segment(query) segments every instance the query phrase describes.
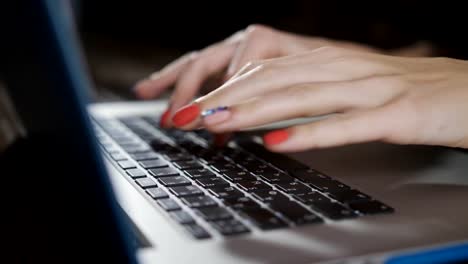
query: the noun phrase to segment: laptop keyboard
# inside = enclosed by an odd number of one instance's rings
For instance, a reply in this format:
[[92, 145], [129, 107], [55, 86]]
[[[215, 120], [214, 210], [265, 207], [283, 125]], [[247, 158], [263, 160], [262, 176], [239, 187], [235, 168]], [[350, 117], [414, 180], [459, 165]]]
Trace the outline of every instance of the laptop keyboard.
[[158, 207], [165, 211], [169, 217], [197, 239], [211, 238], [216, 233], [225, 236], [230, 236], [248, 233], [254, 230], [268, 230], [312, 224], [324, 224], [328, 221], [343, 220], [373, 214], [390, 213], [395, 211], [390, 207], [353, 188], [286, 156], [270, 152], [250, 139], [234, 139], [228, 146], [221, 148], [213, 148], [209, 146], [210, 134], [204, 130], [188, 132], [158, 127], [158, 120], [153, 117], [132, 117], [132, 118], [96, 120], [95, 129], [97, 137], [104, 151], [134, 184], [142, 192]]

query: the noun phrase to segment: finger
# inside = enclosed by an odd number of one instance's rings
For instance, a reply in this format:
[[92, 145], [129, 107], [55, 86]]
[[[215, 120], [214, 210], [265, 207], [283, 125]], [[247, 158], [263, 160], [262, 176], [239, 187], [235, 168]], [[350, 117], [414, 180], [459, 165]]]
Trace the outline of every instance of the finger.
[[213, 46], [206, 49], [199, 53], [197, 59], [191, 61], [181, 73], [177, 81], [173, 95], [171, 97], [171, 111], [176, 110], [191, 101], [206, 80], [211, 76], [225, 69], [230, 61], [234, 51], [236, 43], [232, 42], [226, 42], [222, 44]]
[[181, 57], [173, 62], [169, 64], [161, 70], [150, 75], [149, 78], [143, 80], [137, 83], [134, 88], [134, 91], [139, 98], [144, 99], [151, 99], [157, 96], [173, 84], [174, 84], [179, 74], [192, 59], [197, 56], [195, 52], [191, 52]]
[[246, 72], [231, 79], [219, 88], [196, 101], [203, 105], [204, 109], [225, 105], [231, 105], [286, 87], [296, 85], [302, 83], [325, 82], [335, 82], [356, 80], [386, 74], [392, 75], [394, 71], [384, 66], [380, 67], [378, 63], [372, 61], [372, 59], [360, 58], [357, 64], [354, 58], [347, 61], [327, 58], [323, 55], [309, 56], [294, 56], [271, 59], [264, 62], [252, 63], [241, 70]]
[[255, 26], [251, 26], [246, 30], [244, 39], [237, 47], [235, 51], [234, 55], [228, 68], [226, 78], [230, 78], [242, 67], [249, 62], [257, 60], [270, 58], [279, 56], [279, 50], [276, 38], [275, 37], [274, 30], [266, 27], [258, 25], [253, 25]]
[[[178, 78], [179, 74], [184, 70], [186, 66], [198, 56], [197, 53], [199, 52], [190, 52], [169, 64], [161, 70], [150, 75], [150, 77], [137, 83], [134, 88], [134, 90], [138, 97], [145, 99], [150, 99], [156, 97], [169, 87], [174, 84]], [[228, 38], [222, 41], [211, 46], [234, 45], [241, 41], [243, 36], [243, 32], [237, 32]]]
[[375, 141], [385, 138], [386, 132], [385, 119], [379, 110], [372, 109], [328, 118], [324, 120], [302, 125], [296, 126], [282, 130], [273, 131], [264, 135], [264, 143], [266, 147], [272, 151], [281, 152], [293, 152], [302, 151], [310, 149], [331, 147], [357, 143]]
[[367, 87], [357, 86], [357, 89], [353, 89], [356, 84], [352, 83], [310, 83], [293, 86], [260, 96], [242, 103], [233, 105], [223, 111], [218, 111], [210, 115], [203, 118], [203, 124], [209, 131], [218, 132], [233, 131], [290, 119], [309, 116], [316, 116], [352, 110], [358, 108], [373, 106], [377, 102], [373, 101], [369, 101], [369, 97], [363, 96]]
[[[273, 74], [272, 71], [267, 70], [267, 73], [261, 72], [265, 70], [257, 67], [234, 80], [229, 81], [219, 88], [205, 96], [198, 99], [191, 105], [177, 111], [171, 120], [175, 121], [176, 126], [183, 129], [192, 129], [200, 126], [202, 119], [200, 115], [202, 110], [209, 111], [219, 107], [230, 106], [244, 103], [249, 100], [253, 100], [257, 97], [273, 93], [281, 88], [291, 86], [297, 85], [303, 81], [299, 76], [296, 80], [292, 80], [286, 77], [290, 69], [286, 68], [278, 71], [287, 73], [278, 78], [278, 74]], [[219, 114], [225, 119], [229, 118], [227, 110]], [[185, 118], [178, 118], [183, 116]], [[303, 102], [304, 100], [299, 100]]]
[[[213, 109], [222, 106], [229, 106], [241, 103], [277, 90], [302, 83], [318, 83], [348, 81], [364, 79], [374, 76], [378, 76], [382, 74], [394, 75], [393, 65], [388, 66], [384, 62], [383, 66], [371, 59], [359, 58], [359, 63], [355, 64], [354, 58], [350, 59], [350, 62], [340, 59], [330, 59], [331, 55], [327, 53], [325, 55], [321, 53], [317, 56], [313, 56], [296, 56], [274, 59], [270, 59], [268, 63], [259, 65], [248, 72], [234, 79], [230, 80], [219, 88], [205, 96], [196, 100], [194, 105], [196, 105], [199, 113], [203, 110]], [[183, 119], [184, 130], [199, 126], [201, 119], [191, 115], [192, 119]], [[321, 57], [322, 64], [317, 64], [316, 57]], [[324, 66], [323, 61], [326, 62]]]
[[402, 85], [395, 76], [377, 76], [360, 80], [340, 82], [318, 83], [309, 83], [292, 86], [254, 98], [243, 103], [233, 105], [224, 111], [219, 111], [213, 114], [203, 118], [203, 125], [209, 130], [216, 132], [233, 131], [290, 119], [295, 118], [325, 115], [328, 114], [348, 112], [360, 109], [376, 107], [382, 105], [402, 92]]

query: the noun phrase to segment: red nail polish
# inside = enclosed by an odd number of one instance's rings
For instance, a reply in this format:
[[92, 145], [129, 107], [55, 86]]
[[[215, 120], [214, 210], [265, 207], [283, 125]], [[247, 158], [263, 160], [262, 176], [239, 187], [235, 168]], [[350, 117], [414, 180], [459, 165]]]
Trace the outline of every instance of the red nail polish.
[[168, 120], [170, 113], [169, 109], [167, 109], [162, 115], [160, 119], [160, 124], [159, 122], [160, 127], [165, 128], [169, 127], [168, 126], [168, 121], [170, 120]]
[[268, 133], [264, 135], [263, 140], [266, 145], [275, 145], [280, 143], [283, 142], [288, 139], [289, 135], [289, 132], [286, 130], [277, 130]]
[[196, 119], [199, 115], [200, 113], [200, 109], [198, 105], [196, 104], [191, 104], [180, 109], [176, 112], [172, 118], [172, 123], [177, 127], [181, 127], [190, 123]]

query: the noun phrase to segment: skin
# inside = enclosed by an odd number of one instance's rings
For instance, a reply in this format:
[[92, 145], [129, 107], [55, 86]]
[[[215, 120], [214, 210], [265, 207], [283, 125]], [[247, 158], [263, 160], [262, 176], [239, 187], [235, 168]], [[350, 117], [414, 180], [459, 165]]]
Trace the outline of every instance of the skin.
[[[241, 41], [231, 55], [230, 59], [217, 70], [228, 68], [227, 75], [230, 79], [217, 89], [195, 101], [203, 110], [222, 106], [230, 106], [228, 111], [206, 119], [198, 118], [181, 129], [191, 129], [203, 126], [216, 133], [232, 132], [250, 127], [293, 118], [332, 114], [328, 119], [287, 128], [288, 138], [281, 143], [267, 146], [272, 151], [286, 152], [343, 145], [376, 140], [399, 144], [421, 144], [468, 148], [468, 124], [465, 117], [468, 112], [468, 62], [445, 58], [409, 57], [404, 54], [386, 54], [368, 47], [345, 43], [329, 42], [320, 40], [312, 44], [317, 39], [277, 33], [286, 36], [283, 41], [276, 41], [281, 48], [274, 48], [262, 54], [259, 47], [240, 49]], [[189, 88], [177, 86], [172, 101], [172, 107], [177, 108], [188, 103], [194, 95], [189, 92], [183, 100], [175, 96], [185, 91], [194, 91], [213, 72], [211, 66], [202, 74], [194, 74], [200, 81]], [[150, 80], [152, 90], [159, 90], [169, 83], [167, 75]], [[187, 69], [171, 75], [178, 85], [187, 73]], [[247, 49], [257, 49], [240, 59], [232, 54]], [[177, 66], [168, 66], [174, 71]], [[277, 31], [272, 30], [274, 36]]]
[[[191, 52], [181, 57], [168, 65], [161, 70], [152, 74], [147, 78], [138, 82], [135, 86], [134, 91], [139, 98], [148, 100], [156, 97], [172, 86], [174, 86], [168, 109], [172, 116], [176, 110], [192, 101], [201, 89], [202, 85], [212, 79], [228, 80], [246, 64], [251, 61], [273, 58], [302, 53], [325, 46], [334, 46], [370, 52], [383, 52], [368, 46], [347, 42], [337, 41], [314, 37], [308, 37], [281, 31], [261, 25], [253, 25], [218, 43], [212, 45], [200, 51]], [[397, 51], [403, 54], [413, 54], [425, 52], [425, 48], [414, 47]], [[210, 88], [217, 88], [221, 83], [216, 86]]]

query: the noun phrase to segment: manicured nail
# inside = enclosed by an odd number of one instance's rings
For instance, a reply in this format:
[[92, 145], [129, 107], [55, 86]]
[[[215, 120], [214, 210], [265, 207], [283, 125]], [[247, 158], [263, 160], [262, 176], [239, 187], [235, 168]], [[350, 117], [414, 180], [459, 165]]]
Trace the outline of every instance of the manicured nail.
[[200, 109], [198, 105], [196, 104], [191, 104], [180, 109], [176, 112], [172, 118], [172, 123], [177, 127], [182, 127], [190, 123], [196, 119], [199, 115], [200, 113]]
[[160, 119], [160, 127], [164, 128], [168, 128], [169, 124], [168, 124], [170, 113], [169, 109], [167, 109], [162, 115]]
[[228, 108], [229, 107], [223, 106], [215, 108], [211, 109], [205, 110], [200, 114], [203, 118], [204, 123], [208, 125], [214, 125], [225, 121], [230, 117], [231, 113]]
[[275, 145], [283, 142], [288, 139], [289, 135], [289, 132], [286, 130], [277, 130], [268, 133], [264, 135], [263, 140], [266, 145]]

